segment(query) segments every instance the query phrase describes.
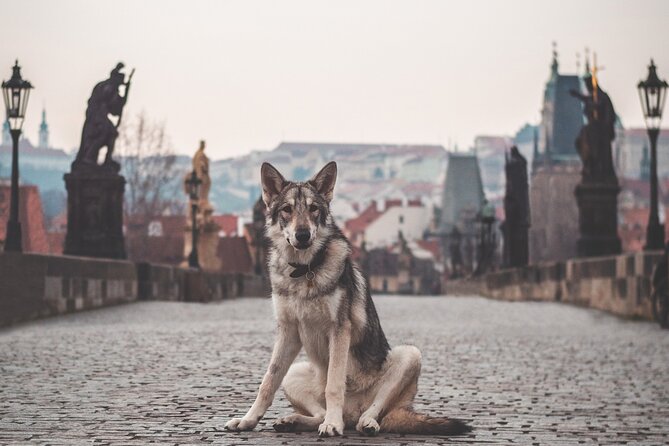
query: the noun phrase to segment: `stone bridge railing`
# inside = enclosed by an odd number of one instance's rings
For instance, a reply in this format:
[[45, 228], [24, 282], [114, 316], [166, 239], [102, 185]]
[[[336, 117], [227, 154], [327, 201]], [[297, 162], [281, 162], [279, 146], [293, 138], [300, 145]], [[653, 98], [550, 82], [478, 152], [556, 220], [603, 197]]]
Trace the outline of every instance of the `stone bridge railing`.
[[653, 320], [650, 298], [652, 270], [663, 254], [659, 251], [652, 251], [603, 257], [571, 259], [565, 262], [548, 263], [498, 271], [487, 275], [484, 292], [488, 297], [503, 300], [520, 300], [559, 301], [602, 310], [626, 317]]
[[270, 295], [261, 277], [233, 274], [227, 275], [165, 265], [65, 256], [52, 256], [37, 254], [6, 253], [0, 253], [0, 326], [32, 319], [142, 300], [156, 300], [206, 302], [242, 296], [257, 296]]

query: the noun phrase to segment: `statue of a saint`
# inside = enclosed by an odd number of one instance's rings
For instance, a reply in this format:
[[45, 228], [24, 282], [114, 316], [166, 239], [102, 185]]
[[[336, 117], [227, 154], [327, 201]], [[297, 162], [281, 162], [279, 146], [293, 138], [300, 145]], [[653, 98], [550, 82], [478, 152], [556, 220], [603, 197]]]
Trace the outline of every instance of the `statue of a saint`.
[[583, 77], [588, 94], [583, 94], [575, 90], [569, 91], [573, 96], [581, 100], [584, 105], [584, 114], [587, 121], [576, 140], [576, 146], [583, 164], [582, 176], [585, 182], [608, 182], [612, 181], [617, 182], [613, 164], [611, 149], [611, 143], [615, 138], [615, 130], [616, 114], [608, 94], [599, 87], [595, 73]]
[[621, 242], [618, 236], [617, 217], [617, 196], [620, 190], [614, 167], [611, 144], [615, 137], [616, 114], [610, 98], [599, 86], [597, 78], [597, 66], [595, 57], [592, 73], [584, 77], [587, 95], [572, 90], [571, 94], [582, 101], [587, 122], [582, 128], [576, 140], [576, 147], [583, 164], [581, 178], [574, 191], [579, 211], [579, 229], [580, 235], [577, 241], [577, 251], [579, 256], [591, 256], [614, 255], [621, 252]]
[[[193, 157], [192, 162], [192, 168], [198, 178], [201, 182], [200, 185], [198, 203], [198, 221], [201, 223], [207, 223], [210, 219], [210, 217], [213, 212], [213, 208], [208, 199], [211, 186], [211, 180], [209, 170], [209, 160], [204, 151], [206, 146], [205, 141], [200, 141], [199, 147]], [[187, 194], [188, 192], [187, 180], [191, 177], [189, 172], [184, 179], [184, 190]]]
[[[86, 114], [86, 119], [83, 127], [81, 143], [73, 168], [78, 167], [98, 167], [98, 158], [101, 148], [107, 147], [104, 163], [100, 166], [116, 172], [120, 171], [120, 165], [112, 159], [115, 142], [118, 135], [118, 127], [121, 120], [123, 108], [126, 104], [131, 76], [126, 83], [125, 76], [120, 70], [125, 66], [119, 62], [111, 72], [109, 79], [102, 81], [95, 86], [89, 99]], [[115, 125], [110, 119], [110, 115], [119, 118]], [[124, 96], [121, 95], [119, 90], [121, 86], [125, 86]]]

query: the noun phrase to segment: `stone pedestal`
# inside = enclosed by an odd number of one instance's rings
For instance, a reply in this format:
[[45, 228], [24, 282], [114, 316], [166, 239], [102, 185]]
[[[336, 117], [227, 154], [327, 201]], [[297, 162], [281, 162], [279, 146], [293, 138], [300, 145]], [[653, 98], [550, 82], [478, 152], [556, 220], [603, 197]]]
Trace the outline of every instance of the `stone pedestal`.
[[92, 169], [83, 171], [75, 170], [71, 173], [64, 175], [68, 197], [68, 224], [64, 250], [64, 254], [68, 255], [120, 259], [126, 259], [123, 230], [123, 198], [125, 182], [124, 177], [112, 171], [100, 169]]
[[[211, 220], [203, 224], [198, 224], [199, 231], [197, 235], [198, 247], [198, 257], [201, 270], [208, 271], [218, 271], [221, 267], [221, 260], [218, 255], [218, 248], [220, 227]], [[185, 229], [184, 246], [184, 254], [185, 260], [183, 264], [186, 267], [188, 263], [187, 260], [192, 248], [192, 228], [189, 223]]]
[[617, 198], [620, 188], [617, 182], [582, 182], [575, 188], [575, 193], [579, 210], [579, 222], [580, 236], [577, 241], [577, 251], [579, 256], [584, 257], [620, 254], [621, 250], [621, 242], [618, 236], [617, 227]]

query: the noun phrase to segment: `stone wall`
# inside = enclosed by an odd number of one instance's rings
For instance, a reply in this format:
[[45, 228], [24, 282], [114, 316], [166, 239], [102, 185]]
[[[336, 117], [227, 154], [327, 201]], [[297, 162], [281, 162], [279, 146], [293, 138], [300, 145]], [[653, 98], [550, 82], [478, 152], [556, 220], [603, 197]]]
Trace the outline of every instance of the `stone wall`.
[[207, 302], [242, 296], [269, 296], [268, 287], [261, 277], [234, 274], [228, 275], [205, 272], [165, 265], [158, 265], [117, 260], [4, 252], [0, 254], [0, 326], [42, 317], [143, 300], [154, 300]]
[[503, 270], [488, 274], [486, 278], [485, 294], [489, 297], [502, 300], [521, 300], [560, 301], [603, 310], [622, 316], [652, 320], [652, 310], [650, 305], [651, 277], [654, 265], [658, 262], [662, 255], [661, 251], [654, 251], [593, 258], [579, 258], [563, 262], [547, 263], [512, 269]]

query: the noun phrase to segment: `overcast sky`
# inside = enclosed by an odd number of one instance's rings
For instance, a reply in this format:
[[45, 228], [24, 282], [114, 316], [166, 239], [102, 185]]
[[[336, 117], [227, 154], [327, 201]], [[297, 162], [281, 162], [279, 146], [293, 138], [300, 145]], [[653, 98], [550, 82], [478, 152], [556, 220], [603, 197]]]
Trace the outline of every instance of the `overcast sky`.
[[572, 73], [576, 68], [576, 54], [587, 46], [597, 53], [602, 70], [599, 83], [608, 91], [625, 127], [643, 125], [635, 84], [646, 75], [649, 59], [654, 56], [660, 75], [669, 78], [669, 0], [527, 1], [248, 1], [96, 1], [0, 0], [0, 79], [9, 78], [14, 58], [18, 57], [25, 77], [35, 85], [24, 130], [35, 143], [41, 105], [46, 105], [53, 146], [69, 149], [78, 147], [87, 99], [95, 83], [106, 78], [118, 60], [137, 69], [126, 111], [129, 116], [143, 110], [153, 119], [164, 120], [175, 149], [182, 154], [195, 151], [199, 139], [207, 139], [210, 156], [220, 158], [239, 155], [254, 149], [271, 149], [281, 141], [432, 143], [470, 147], [476, 134], [513, 134], [524, 122], [537, 122], [551, 59], [551, 41], [557, 42], [561, 72]]

